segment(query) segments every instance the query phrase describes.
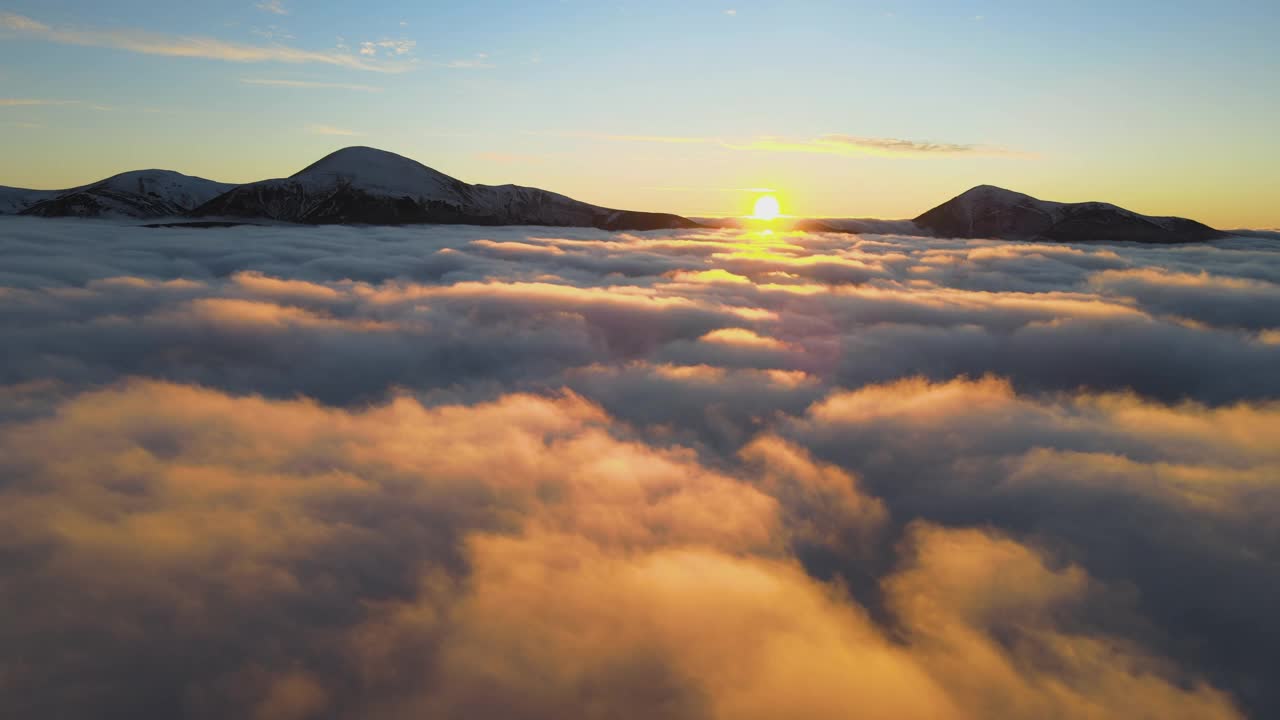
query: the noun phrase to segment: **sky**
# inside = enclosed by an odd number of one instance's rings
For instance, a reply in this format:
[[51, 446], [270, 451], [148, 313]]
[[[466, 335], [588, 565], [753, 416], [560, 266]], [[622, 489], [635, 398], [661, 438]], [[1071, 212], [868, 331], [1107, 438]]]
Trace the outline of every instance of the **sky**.
[[504, 1], [344, 3], [318, 0], [170, 3], [141, 1], [5, 0], [0, 15], [0, 185], [65, 188], [128, 170], [154, 166], [232, 183], [287, 176], [341, 146], [368, 145], [400, 153], [468, 182], [531, 184], [601, 205], [699, 216], [747, 214], [762, 189], [774, 190], [788, 215], [910, 218], [976, 184], [996, 184], [1055, 201], [1107, 200], [1144, 213], [1186, 215], [1219, 227], [1280, 227], [1280, 89], [1280, 5], [1270, 0], [1039, 3], [997, 2]]

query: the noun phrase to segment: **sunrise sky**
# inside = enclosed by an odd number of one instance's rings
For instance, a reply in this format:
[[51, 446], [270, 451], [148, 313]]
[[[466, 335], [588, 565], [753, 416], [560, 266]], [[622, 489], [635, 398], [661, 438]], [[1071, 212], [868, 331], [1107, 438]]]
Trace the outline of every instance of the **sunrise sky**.
[[[0, 0], [0, 720], [1044, 720], [1261, 720], [1280, 715], [1280, 294], [1280, 0], [943, 1], [565, 0]], [[1210, 224], [1134, 216], [1106, 206], [1051, 206], [981, 184], [1066, 202], [1094, 200]]]
[[350, 4], [323, 0], [279, 0], [159, 4], [134, 0], [9, 0], [0, 14], [0, 185], [46, 188], [74, 186], [132, 168], [161, 167], [234, 183], [291, 174], [333, 149], [359, 143], [398, 152], [468, 182], [532, 184], [603, 205], [695, 215], [749, 214], [760, 187], [774, 190], [788, 215], [910, 217], [976, 184], [990, 183], [1061, 201], [1107, 200], [1147, 213], [1184, 215], [1221, 227], [1280, 227], [1280, 183], [1276, 183], [1280, 5], [1271, 0], [1204, 2], [918, 2], [587, 1]]

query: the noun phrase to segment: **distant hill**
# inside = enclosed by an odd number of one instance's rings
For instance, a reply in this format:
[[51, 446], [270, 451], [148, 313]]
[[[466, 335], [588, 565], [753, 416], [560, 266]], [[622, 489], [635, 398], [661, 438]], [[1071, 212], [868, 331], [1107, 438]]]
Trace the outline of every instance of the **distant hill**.
[[[1098, 202], [1064, 203], [1040, 200], [1024, 194], [988, 185], [973, 188], [911, 220], [888, 220], [864, 218], [786, 218], [770, 222], [769, 228], [795, 231], [867, 234], [887, 234], [1057, 242], [1129, 241], [1147, 243], [1182, 243], [1199, 242], [1236, 235], [1275, 238], [1278, 233], [1266, 231], [1220, 231], [1198, 222], [1184, 218], [1147, 216], [1110, 204]], [[754, 226], [750, 218], [695, 218], [705, 226], [723, 228], [743, 228]]]
[[87, 185], [69, 189], [45, 191], [14, 188], [0, 188], [0, 212], [45, 217], [110, 217], [151, 218], [181, 215], [236, 186], [164, 170], [143, 170], [124, 173]]
[[316, 224], [376, 224], [455, 223], [485, 225], [537, 225], [594, 227], [610, 230], [643, 230], [699, 227], [695, 222], [675, 215], [618, 210], [596, 206], [540, 189], [511, 185], [492, 186], [467, 184], [410, 159], [374, 148], [352, 147], [337, 151], [287, 179], [268, 180], [239, 186], [194, 209], [189, 215], [200, 217], [249, 218]]
[[253, 220], [315, 224], [377, 224], [456, 223], [484, 225], [536, 225], [594, 227], [609, 230], [643, 230], [699, 227], [698, 223], [676, 215], [612, 209], [588, 204], [549, 191], [513, 185], [490, 186], [465, 183], [394, 153], [363, 147], [351, 147], [332, 153], [289, 178], [266, 180], [243, 185], [224, 184], [161, 169], [128, 172], [85, 186], [60, 191], [0, 187], [0, 214], [58, 217], [169, 219], [179, 218]]
[[1024, 194], [987, 185], [974, 188], [915, 218], [916, 224], [936, 235], [946, 237], [1041, 240], [1059, 242], [1126, 241], [1149, 243], [1173, 243], [1200, 242], [1228, 236], [1223, 232], [1186, 218], [1147, 216], [1103, 202], [1063, 203], [1040, 200]]
[[1280, 240], [1280, 229], [1233, 229], [1225, 232], [1229, 235], [1243, 237], [1248, 237], [1272, 240]]

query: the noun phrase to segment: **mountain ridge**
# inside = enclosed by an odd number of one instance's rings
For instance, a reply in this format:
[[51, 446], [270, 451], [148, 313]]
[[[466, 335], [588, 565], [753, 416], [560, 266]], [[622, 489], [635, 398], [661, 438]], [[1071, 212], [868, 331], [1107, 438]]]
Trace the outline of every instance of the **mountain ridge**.
[[233, 184], [217, 182], [168, 170], [148, 169], [120, 173], [92, 183], [60, 190], [33, 190], [20, 188], [0, 187], [0, 213], [50, 217], [96, 217], [111, 216], [141, 218], [176, 216], [232, 188]]
[[373, 148], [355, 146], [336, 151], [287, 178], [266, 180], [239, 186], [191, 210], [188, 215], [199, 218], [247, 218], [313, 224], [421, 224], [530, 225], [592, 227], [610, 230], [643, 230], [692, 228], [700, 225], [677, 215], [612, 209], [585, 203], [550, 191], [513, 185], [492, 186], [466, 183], [405, 157]]
[[469, 184], [397, 154], [357, 145], [335, 151], [288, 177], [236, 185], [220, 183], [165, 170], [132, 171], [64, 191], [0, 187], [0, 214], [52, 217], [117, 217], [155, 219], [191, 218], [194, 226], [210, 225], [209, 219], [262, 220], [308, 224], [416, 224], [420, 223], [594, 227], [609, 230], [651, 230], [701, 227], [698, 223], [674, 214], [623, 210], [593, 205], [553, 192], [524, 186]]
[[[131, 171], [67, 190], [33, 190], [0, 186], [0, 213], [48, 217], [115, 217], [188, 220], [191, 226], [217, 226], [257, 220], [306, 224], [451, 224], [592, 227], [613, 231], [745, 226], [742, 218], [692, 219], [673, 214], [621, 210], [589, 204], [551, 191], [516, 185], [468, 184], [405, 156], [370, 147], [353, 146], [333, 151], [290, 176], [240, 184], [221, 183], [168, 170]], [[1202, 242], [1231, 235], [1182, 217], [1148, 216], [1105, 202], [1061, 203], [990, 185], [978, 185], [908, 221], [864, 218], [792, 218], [784, 221], [785, 229], [812, 232], [915, 234], [951, 237], [1060, 242], [1126, 241], [1153, 243]]]
[[1042, 200], [1026, 194], [990, 185], [979, 185], [914, 218], [915, 224], [939, 236], [969, 238], [990, 238], [1012, 240], [1039, 240], [1057, 242], [1128, 241], [1161, 244], [1200, 242], [1224, 237], [1228, 234], [1188, 218], [1144, 215], [1106, 202], [1066, 203]]

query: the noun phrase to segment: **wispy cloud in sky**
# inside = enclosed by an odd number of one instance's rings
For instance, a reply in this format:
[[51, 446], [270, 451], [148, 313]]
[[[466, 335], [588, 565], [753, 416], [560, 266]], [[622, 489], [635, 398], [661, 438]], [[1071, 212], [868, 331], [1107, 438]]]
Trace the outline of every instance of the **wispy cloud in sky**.
[[44, 107], [65, 106], [102, 112], [128, 111], [150, 113], [164, 113], [172, 111], [155, 107], [107, 104], [84, 100], [28, 98], [0, 98], [0, 108], [9, 107]]
[[281, 15], [288, 15], [289, 11], [284, 7], [281, 0], [265, 0], [256, 4], [256, 7], [260, 10], [274, 14]]
[[273, 87], [303, 88], [310, 89], [333, 89], [363, 92], [382, 92], [384, 88], [376, 86], [357, 84], [297, 80], [257, 78], [242, 78], [240, 83], [249, 85]]
[[998, 147], [986, 145], [911, 140], [896, 138], [863, 137], [844, 134], [827, 134], [811, 139], [793, 139], [781, 137], [760, 137], [744, 145], [727, 144], [731, 147], [738, 149], [854, 155], [912, 156], [981, 155], [1018, 155], [1022, 153]]
[[779, 136], [761, 136], [742, 140], [713, 137], [577, 133], [550, 133], [550, 134], [622, 142], [713, 145], [733, 150], [846, 155], [873, 155], [891, 157], [999, 156], [1026, 157], [1027, 153], [991, 145], [909, 140], [905, 139], [856, 136], [847, 134], [827, 134], [812, 138], [794, 138]]
[[265, 28], [257, 28], [259, 27], [250, 28], [250, 33], [269, 41], [287, 41], [296, 39], [295, 36], [275, 25], [271, 25]]
[[394, 40], [390, 38], [378, 41], [365, 41], [360, 44], [359, 54], [366, 57], [375, 57], [381, 54], [392, 56], [408, 56], [416, 46], [416, 41], [404, 39]]
[[495, 67], [489, 60], [488, 53], [477, 53], [474, 57], [454, 60], [444, 63], [445, 67], [459, 69], [489, 69]]
[[44, 106], [77, 104], [79, 101], [69, 100], [35, 99], [31, 98], [0, 98], [0, 107]]
[[[32, 38], [62, 44], [115, 49], [151, 55], [200, 58], [242, 63], [275, 62], [294, 64], [323, 64], [367, 71], [392, 73], [407, 71], [411, 66], [404, 62], [390, 63], [376, 62], [369, 56], [360, 57], [338, 52], [308, 50], [279, 45], [261, 46], [229, 42], [207, 37], [167, 35], [134, 30], [73, 29], [53, 27], [28, 17], [11, 13], [0, 13], [0, 31], [9, 31]], [[393, 53], [404, 57], [412, 48], [412, 44], [407, 51]]]

